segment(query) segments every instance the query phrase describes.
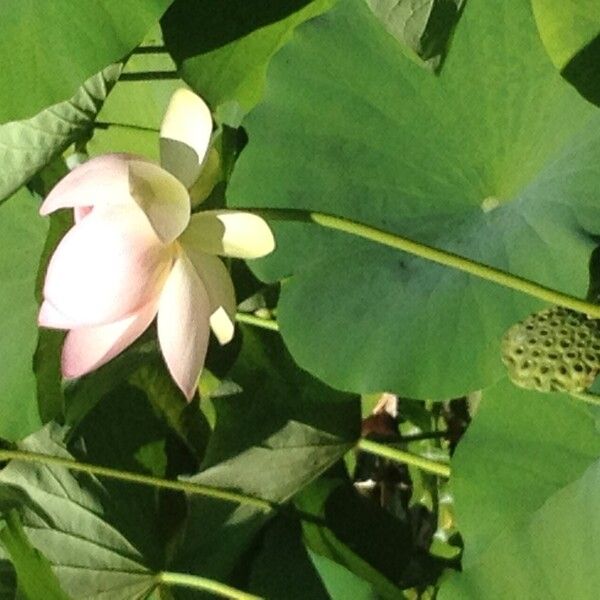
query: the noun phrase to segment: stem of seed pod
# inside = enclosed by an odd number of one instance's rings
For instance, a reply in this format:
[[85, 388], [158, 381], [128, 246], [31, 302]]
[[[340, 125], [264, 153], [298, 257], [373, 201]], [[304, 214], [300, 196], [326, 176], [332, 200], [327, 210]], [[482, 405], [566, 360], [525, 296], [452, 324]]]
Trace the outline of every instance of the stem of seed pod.
[[324, 213], [293, 209], [259, 209], [254, 211], [267, 219], [312, 222], [329, 229], [340, 231], [375, 242], [469, 274], [549, 303], [559, 305], [587, 315], [592, 318], [600, 318], [600, 305], [591, 303], [523, 278], [450, 252], [420, 243], [411, 239], [341, 217]]
[[600, 406], [600, 397], [599, 395], [587, 392], [570, 392], [569, 395], [586, 403], [595, 406]]

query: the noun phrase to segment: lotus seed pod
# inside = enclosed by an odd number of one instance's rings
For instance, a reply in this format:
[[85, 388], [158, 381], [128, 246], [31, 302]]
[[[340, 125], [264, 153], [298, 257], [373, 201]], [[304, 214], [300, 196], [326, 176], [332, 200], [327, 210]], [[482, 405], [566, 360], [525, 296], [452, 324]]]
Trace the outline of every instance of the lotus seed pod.
[[513, 382], [520, 387], [545, 392], [555, 391], [578, 392], [586, 390], [593, 382], [600, 370], [600, 320], [589, 319], [586, 315], [561, 307], [553, 307], [530, 315], [524, 320], [512, 326], [506, 333], [502, 341], [502, 359]]

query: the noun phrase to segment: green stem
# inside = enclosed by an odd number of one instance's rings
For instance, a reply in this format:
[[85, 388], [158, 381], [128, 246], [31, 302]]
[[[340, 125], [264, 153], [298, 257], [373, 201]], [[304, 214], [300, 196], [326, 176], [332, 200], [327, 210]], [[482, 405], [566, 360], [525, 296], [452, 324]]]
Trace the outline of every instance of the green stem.
[[279, 327], [276, 321], [268, 319], [261, 318], [251, 314], [238, 312], [236, 315], [236, 320], [241, 323], [249, 324], [250, 325], [255, 326], [274, 331], [279, 331]]
[[265, 209], [256, 211], [267, 218], [313, 222], [329, 229], [345, 232], [390, 247], [406, 252], [419, 257], [469, 274], [542, 300], [549, 303], [559, 305], [588, 315], [594, 318], [600, 318], [600, 305], [591, 303], [525, 279], [450, 252], [444, 251], [413, 240], [341, 217], [323, 213], [292, 209]]
[[99, 129], [106, 130], [110, 128], [118, 128], [129, 129], [137, 131], [143, 131], [152, 133], [156, 134], [160, 131], [155, 128], [141, 126], [129, 124], [98, 121], [93, 122], [93, 128]]
[[583, 401], [591, 405], [600, 406], [600, 396], [596, 394], [585, 392], [575, 393], [577, 392], [571, 392], [570, 395], [575, 398]]
[[162, 585], [183, 587], [210, 592], [214, 595], [233, 600], [262, 600], [262, 598], [210, 579], [192, 575], [172, 572], [160, 572], [155, 577], [157, 585]]
[[13, 460], [62, 467], [70, 470], [147, 486], [184, 492], [191, 495], [200, 495], [239, 504], [251, 505], [264, 511], [269, 511], [277, 507], [267, 500], [214, 487], [183, 481], [170, 480], [76, 461], [72, 459], [18, 450], [1, 450], [0, 452], [0, 460]]
[[363, 451], [400, 463], [405, 463], [414, 466], [423, 470], [446, 478], [450, 477], [450, 468], [448, 465], [431, 460], [418, 455], [363, 438], [361, 438], [356, 446]]

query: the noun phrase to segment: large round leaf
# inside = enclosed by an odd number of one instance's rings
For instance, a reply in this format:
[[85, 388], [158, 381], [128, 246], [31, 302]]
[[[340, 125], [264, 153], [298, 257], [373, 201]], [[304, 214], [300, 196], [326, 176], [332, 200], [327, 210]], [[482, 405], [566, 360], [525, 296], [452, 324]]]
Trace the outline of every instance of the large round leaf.
[[483, 555], [478, 563], [451, 577], [443, 583], [438, 599], [443, 600], [466, 600], [520, 598], [531, 600], [545, 600], [549, 598], [575, 598], [579, 600], [596, 600], [600, 584], [600, 573], [598, 566], [600, 520], [597, 509], [600, 498], [600, 461], [596, 461], [583, 474], [567, 487], [558, 491], [522, 523], [503, 532]]
[[49, 105], [68, 99], [84, 81], [109, 64], [122, 58], [139, 44], [150, 27], [168, 7], [173, 0], [98, 0], [82, 2], [78, 0], [59, 0], [51, 2], [40, 2], [36, 0], [3, 0], [2, 5], [2, 20], [0, 26], [0, 55], [5, 58], [0, 76], [0, 122], [10, 121], [30, 117]]
[[505, 380], [484, 392], [479, 410], [453, 458], [451, 486], [454, 493], [458, 526], [465, 540], [463, 566], [467, 568], [481, 560], [506, 532], [531, 518], [551, 498], [569, 486], [600, 457], [600, 440], [597, 416], [582, 402], [561, 394], [548, 395], [519, 389]]
[[[580, 97], [556, 72], [540, 41], [528, 1], [506, 3], [472, 0], [467, 3], [442, 74], [436, 78], [405, 57], [398, 44], [361, 0], [347, 0], [331, 12], [298, 28], [293, 39], [272, 61], [265, 100], [248, 118], [249, 145], [241, 156], [230, 185], [230, 205], [320, 210], [344, 216], [442, 248], [578, 295], [585, 294], [588, 258], [594, 243], [589, 233], [600, 228], [597, 191], [600, 178], [600, 113]], [[450, 397], [487, 385], [503, 376], [498, 343], [507, 326], [541, 305], [530, 297], [345, 234], [334, 234], [307, 223], [276, 224], [278, 250], [254, 268], [266, 280], [293, 276], [283, 284], [278, 316], [284, 338], [298, 363], [335, 387], [357, 391], [392, 390], [413, 397]]]

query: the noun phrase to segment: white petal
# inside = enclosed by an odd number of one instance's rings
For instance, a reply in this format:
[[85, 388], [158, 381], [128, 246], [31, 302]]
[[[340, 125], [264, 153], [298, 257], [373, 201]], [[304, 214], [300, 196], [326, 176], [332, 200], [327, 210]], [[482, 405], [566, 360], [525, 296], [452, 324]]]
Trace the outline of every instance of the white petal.
[[79, 377], [98, 368], [119, 354], [132, 343], [145, 331], [156, 315], [157, 307], [157, 301], [153, 301], [129, 317], [109, 324], [92, 327], [86, 327], [73, 329], [67, 334], [62, 353], [62, 372], [64, 377], [69, 378]]
[[193, 215], [189, 225], [181, 238], [182, 243], [209, 254], [216, 254], [239, 258], [251, 259], [265, 256], [275, 249], [275, 241], [272, 233], [267, 223], [260, 217], [250, 213], [238, 211], [217, 210], [198, 213]]
[[187, 247], [183, 245], [184, 250], [188, 255], [198, 275], [204, 284], [209, 297], [211, 314], [210, 323], [213, 331], [218, 340], [222, 345], [228, 343], [234, 336], [234, 323], [236, 308], [235, 291], [231, 277], [222, 260], [215, 256], [204, 253], [193, 247]]
[[215, 335], [220, 344], [224, 345], [230, 342], [234, 335], [235, 331], [234, 323], [232, 319], [225, 309], [220, 305], [211, 315], [209, 320], [211, 329]]
[[73, 170], [54, 187], [41, 206], [40, 213], [45, 215], [61, 208], [74, 208], [77, 223], [89, 213], [91, 208], [100, 209], [109, 209], [117, 207], [138, 207], [142, 209], [160, 239], [167, 243], [173, 241], [186, 227], [189, 221], [190, 209], [190, 200], [186, 188], [166, 170], [144, 158], [125, 154], [106, 154], [92, 159]]
[[123, 318], [135, 312], [157, 296], [168, 274], [173, 254], [173, 249], [161, 243], [141, 211], [123, 208], [115, 208], [111, 210], [94, 211], [69, 230], [57, 248], [49, 263], [44, 288], [44, 298], [62, 315], [76, 326], [88, 326], [109, 323]]
[[212, 132], [212, 117], [209, 109], [201, 98], [187, 89], [181, 88], [173, 94], [164, 117], [160, 134], [160, 142], [161, 162], [162, 166], [173, 174], [188, 188], [195, 182], [200, 172], [200, 167], [205, 157]]
[[184, 253], [180, 253], [174, 264], [163, 290], [160, 299], [157, 323], [159, 343], [168, 368], [175, 382], [189, 400], [193, 397], [205, 359], [209, 338], [210, 303], [207, 292], [189, 259]]

